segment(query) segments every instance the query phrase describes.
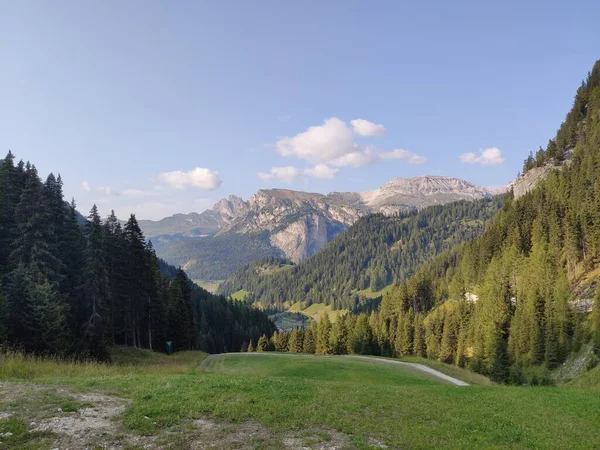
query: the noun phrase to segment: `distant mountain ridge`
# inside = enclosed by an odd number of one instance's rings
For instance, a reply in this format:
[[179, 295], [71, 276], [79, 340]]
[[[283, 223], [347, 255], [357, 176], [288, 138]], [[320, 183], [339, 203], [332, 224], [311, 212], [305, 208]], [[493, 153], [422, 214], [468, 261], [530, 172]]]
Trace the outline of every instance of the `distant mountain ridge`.
[[[472, 200], [491, 197], [491, 191], [456, 178], [429, 175], [410, 178], [396, 178], [371, 191], [359, 192], [336, 192], [325, 194], [279, 189], [263, 189], [258, 191], [246, 201], [235, 195], [219, 201], [212, 208], [201, 213], [179, 214], [156, 221], [141, 220], [140, 225], [147, 238], [163, 242], [157, 248], [158, 254], [167, 259], [174, 253], [167, 248], [175, 241], [208, 240], [218, 237], [220, 242], [228, 235], [249, 235], [248, 242], [257, 247], [256, 236], [260, 235], [262, 256], [269, 245], [273, 255], [281, 254], [295, 262], [301, 261], [315, 253], [336, 235], [354, 223], [361, 217], [373, 213], [381, 213], [389, 215], [462, 200]], [[193, 261], [203, 257], [199, 254], [184, 265], [193, 278], [203, 278], [203, 273], [195, 273]], [[201, 254], [201, 248], [212, 244], [193, 242]], [[212, 259], [217, 253], [213, 247], [210, 251]], [[223, 279], [232, 273], [222, 273]]]

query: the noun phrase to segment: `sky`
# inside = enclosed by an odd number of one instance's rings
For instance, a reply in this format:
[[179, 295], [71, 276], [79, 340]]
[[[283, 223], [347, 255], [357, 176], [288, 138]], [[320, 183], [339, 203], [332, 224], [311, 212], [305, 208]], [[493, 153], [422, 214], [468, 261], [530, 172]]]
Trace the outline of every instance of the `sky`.
[[393, 178], [430, 174], [458, 177], [478, 185], [497, 187], [515, 178], [529, 152], [546, 145], [570, 109], [576, 89], [600, 55], [600, 1], [583, 0], [576, 3], [539, 1], [469, 2], [340, 1], [153, 1], [56, 1], [0, 0], [0, 158], [10, 149], [17, 158], [33, 162], [44, 179], [50, 172], [62, 174], [66, 198], [73, 197], [84, 214], [95, 202], [104, 216], [113, 208], [120, 218], [134, 212], [139, 219], [158, 219], [176, 213], [200, 212], [231, 193], [246, 199], [262, 188], [283, 188], [318, 192], [371, 190]]

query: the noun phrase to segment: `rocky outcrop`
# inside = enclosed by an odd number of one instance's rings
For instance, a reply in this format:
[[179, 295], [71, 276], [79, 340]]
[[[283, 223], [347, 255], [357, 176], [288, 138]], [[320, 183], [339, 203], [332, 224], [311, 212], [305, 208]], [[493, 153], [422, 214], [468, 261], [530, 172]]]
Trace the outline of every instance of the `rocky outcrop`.
[[284, 228], [271, 234], [270, 239], [271, 245], [280, 249], [285, 253], [288, 258], [297, 263], [301, 261], [316, 252], [329, 241], [328, 224], [326, 220], [322, 215], [315, 214], [302, 217]]
[[248, 202], [244, 202], [242, 198], [234, 195], [230, 195], [227, 199], [222, 199], [213, 206], [213, 211], [217, 213], [220, 217], [221, 225], [230, 223], [234, 218], [241, 215], [245, 213], [249, 210], [249, 206]]
[[538, 183], [547, 177], [550, 172], [556, 166], [548, 165], [540, 167], [534, 167], [518, 178], [509, 185], [510, 190], [512, 187], [515, 199], [522, 197], [536, 187]]
[[565, 159], [557, 163], [551, 158], [544, 166], [531, 168], [524, 174], [520, 176], [509, 184], [506, 190], [508, 191], [512, 189], [514, 194], [514, 198], [517, 199], [525, 195], [532, 190], [542, 181], [547, 178], [547, 177], [552, 170], [560, 169], [571, 164], [573, 153], [573, 149], [569, 149], [564, 152]]

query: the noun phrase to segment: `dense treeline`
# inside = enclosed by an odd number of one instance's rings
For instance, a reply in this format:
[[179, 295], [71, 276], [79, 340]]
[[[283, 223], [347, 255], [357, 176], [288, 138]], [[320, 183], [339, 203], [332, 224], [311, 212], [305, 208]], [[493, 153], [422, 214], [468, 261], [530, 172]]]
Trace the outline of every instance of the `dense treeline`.
[[176, 265], [185, 266], [186, 273], [193, 279], [206, 280], [223, 280], [230, 276], [242, 265], [254, 260], [272, 256], [282, 256], [282, 252], [277, 248], [270, 245], [268, 233], [253, 233], [243, 234], [229, 233], [224, 235], [201, 238], [180, 237], [176, 238], [161, 237], [155, 242], [157, 254], [162, 258]]
[[113, 212], [103, 223], [94, 205], [82, 228], [74, 202], [68, 204], [63, 200], [62, 179], [50, 174], [42, 184], [35, 166], [21, 162], [14, 164], [14, 157], [10, 152], [0, 164], [0, 344], [20, 348], [24, 351], [104, 359], [108, 357], [107, 348], [113, 344], [164, 350], [166, 340], [171, 340], [175, 349], [201, 349], [213, 352], [238, 350], [243, 343], [262, 334], [270, 335], [274, 326], [264, 314], [243, 303], [234, 303], [213, 295], [193, 285], [182, 270], [171, 267], [158, 259], [150, 243], [146, 242], [134, 215], [122, 227]]
[[369, 309], [371, 301], [358, 291], [368, 289], [375, 293], [391, 283], [396, 283], [413, 274], [418, 267], [434, 256], [460, 242], [470, 240], [481, 234], [486, 223], [502, 205], [503, 199], [501, 196], [472, 202], [464, 201], [426, 208], [421, 211], [390, 217], [379, 214], [362, 218], [347, 230], [336, 237], [315, 255], [293, 267], [282, 261], [287, 270], [265, 270], [283, 264], [272, 258], [247, 264], [220, 286], [220, 292], [228, 296], [241, 289], [248, 291], [247, 300], [259, 302], [267, 309], [276, 311], [284, 308], [286, 302], [304, 301], [307, 305], [323, 302], [337, 309], [346, 309], [356, 312]]
[[[574, 350], [594, 337], [596, 349], [600, 349], [600, 291], [596, 273], [600, 262], [600, 62], [597, 62], [587, 80], [578, 91], [573, 108], [558, 133], [556, 141], [561, 141], [566, 134], [573, 138], [566, 143], [573, 148], [571, 162], [554, 171], [533, 191], [517, 200], [508, 195], [503, 208], [481, 237], [442, 255], [419, 270], [415, 276], [391, 290], [384, 298], [379, 312], [369, 319], [381, 352], [397, 354], [415, 353], [460, 365], [466, 365], [499, 381], [522, 382], [524, 372], [536, 367], [555, 368]], [[595, 299], [591, 316], [576, 307], [576, 295], [581, 299]]]

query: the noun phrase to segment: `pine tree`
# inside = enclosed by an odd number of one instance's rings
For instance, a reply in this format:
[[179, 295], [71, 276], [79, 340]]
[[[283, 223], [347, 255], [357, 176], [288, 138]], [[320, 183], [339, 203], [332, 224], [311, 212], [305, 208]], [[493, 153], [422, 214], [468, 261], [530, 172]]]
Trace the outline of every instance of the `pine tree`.
[[280, 352], [287, 352], [288, 350], [288, 343], [289, 337], [287, 332], [282, 331], [278, 334], [277, 339], [275, 342], [275, 351]]
[[373, 334], [366, 315], [362, 314], [358, 318], [350, 335], [350, 344], [352, 351], [352, 353], [366, 355], [373, 354]]
[[316, 352], [316, 346], [315, 335], [312, 325], [305, 329], [305, 333], [302, 352], [312, 354]]
[[489, 375], [492, 380], [499, 383], [504, 383], [508, 381], [510, 364], [507, 348], [507, 343], [503, 336], [497, 334], [490, 340], [493, 342], [492, 347], [492, 356], [489, 365]]
[[333, 324], [330, 338], [331, 344], [331, 349], [333, 354], [339, 355], [347, 353], [348, 339], [348, 335], [347, 318], [345, 314], [340, 314], [335, 324]]
[[73, 199], [68, 207], [64, 224], [64, 237], [59, 243], [59, 250], [64, 266], [64, 277], [60, 286], [60, 291], [68, 306], [67, 316], [68, 316], [69, 327], [73, 332], [73, 336], [78, 340], [82, 338], [83, 325], [85, 321], [85, 303], [86, 301], [83, 287], [84, 283], [83, 278], [84, 274], [86, 241], [82, 228], [78, 222], [75, 202]]
[[279, 334], [277, 330], [276, 329], [269, 339], [269, 345], [270, 351], [276, 351], [277, 347], [277, 343], [279, 339]]
[[[132, 213], [124, 228], [124, 237], [127, 247], [127, 258], [125, 267], [126, 287], [126, 297], [128, 301], [128, 306], [126, 313], [132, 343], [134, 347], [141, 347], [142, 327], [146, 319], [148, 306], [149, 270], [144, 236], [134, 215]], [[189, 289], [182, 280], [177, 280], [178, 287], [181, 291], [181, 306], [185, 310], [179, 313], [188, 317], [182, 325], [185, 329], [181, 336], [184, 340], [182, 348], [191, 348], [188, 323], [191, 318], [190, 298]]]
[[326, 313], [322, 315], [322, 316], [319, 322], [317, 330], [316, 349], [316, 354], [331, 354], [332, 352], [330, 337], [332, 327], [330, 322], [329, 315]]
[[171, 282], [169, 289], [169, 298], [168, 313], [169, 317], [168, 324], [167, 335], [173, 343], [174, 348], [178, 350], [188, 350], [193, 348], [193, 342], [194, 328], [190, 288], [189, 281], [183, 270], [178, 268], [175, 277]]
[[303, 337], [302, 330], [298, 328], [293, 328], [290, 334], [288, 345], [288, 351], [291, 353], [301, 353], [303, 348]]
[[259, 352], [264, 352], [268, 350], [268, 341], [265, 335], [263, 334], [262, 334], [259, 339], [256, 347], [256, 351]]
[[248, 344], [247, 351], [247, 352], [252, 353], [250, 352], [255, 352], [255, 348], [254, 348], [252, 340], [250, 340]]
[[417, 314], [415, 317], [414, 336], [413, 352], [416, 356], [425, 357], [426, 355], [425, 332], [423, 324], [423, 318], [421, 314]]
[[106, 345], [105, 324], [109, 294], [109, 284], [106, 266], [106, 256], [104, 244], [102, 223], [96, 205], [92, 206], [86, 227], [87, 243], [85, 253], [85, 263], [84, 276], [85, 282], [84, 291], [86, 299], [89, 303], [84, 313], [85, 321], [84, 325], [85, 337], [89, 351], [93, 356], [103, 359], [108, 357]]
[[439, 358], [441, 362], [452, 363], [455, 357], [458, 344], [458, 318], [451, 312], [447, 311], [445, 316], [442, 336], [440, 350]]

